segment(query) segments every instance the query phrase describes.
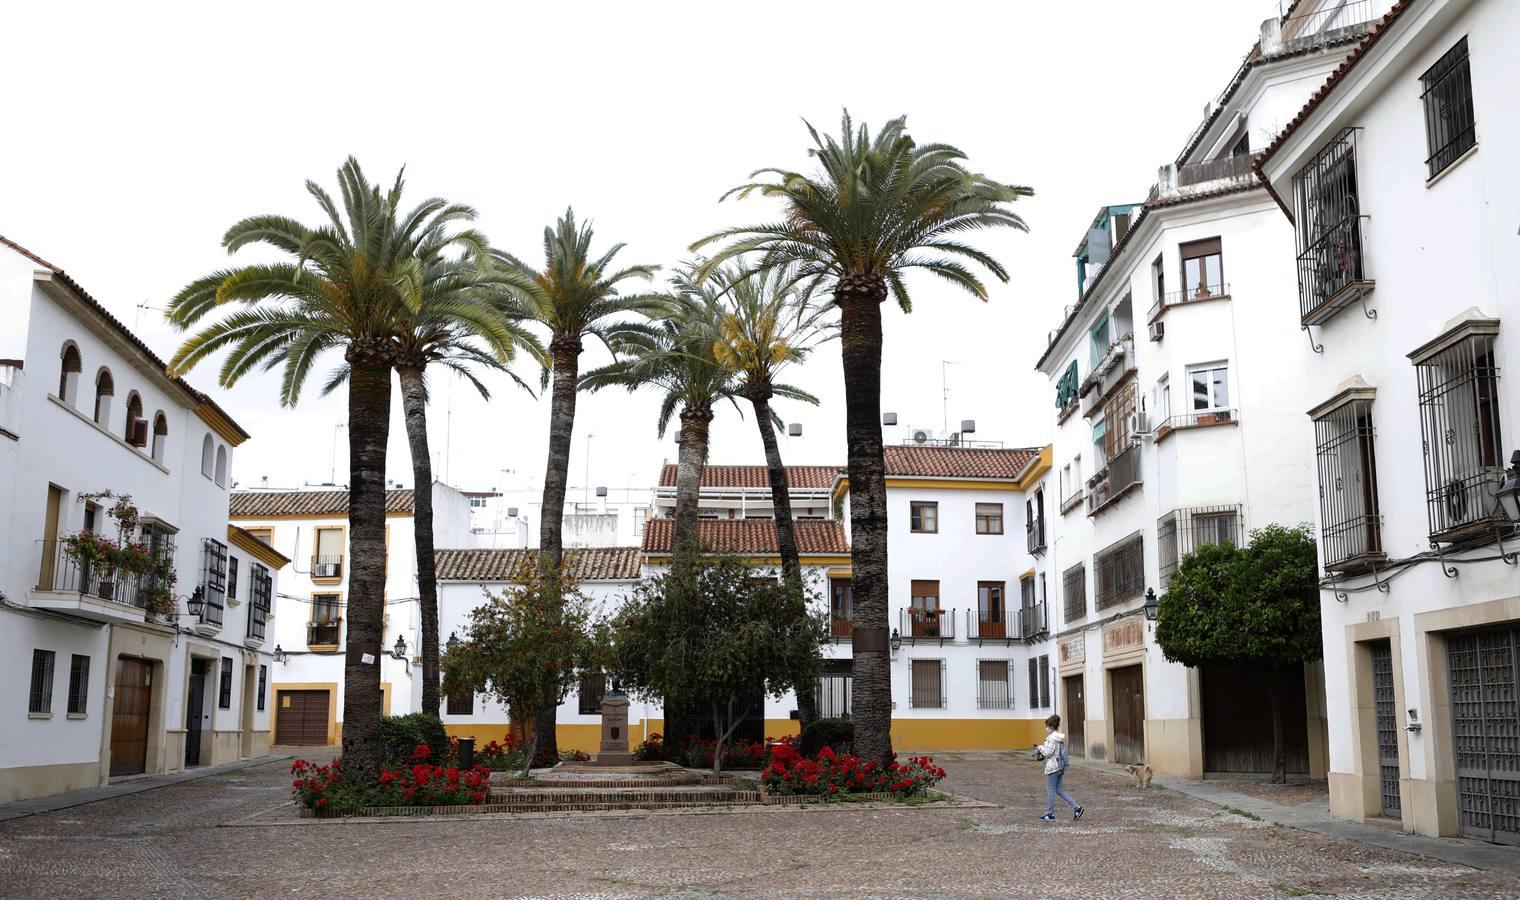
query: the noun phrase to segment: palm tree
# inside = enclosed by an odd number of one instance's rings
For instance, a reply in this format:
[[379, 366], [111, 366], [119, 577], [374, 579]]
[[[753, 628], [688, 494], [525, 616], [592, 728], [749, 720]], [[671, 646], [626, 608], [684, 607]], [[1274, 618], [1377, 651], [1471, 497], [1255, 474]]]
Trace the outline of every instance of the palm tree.
[[[597, 338], [615, 353], [627, 338], [647, 334], [647, 327], [626, 315], [651, 308], [649, 297], [620, 295], [620, 286], [634, 279], [648, 280], [659, 267], [640, 264], [613, 269], [613, 260], [625, 245], [619, 242], [596, 258], [591, 255], [593, 232], [589, 223], [578, 226], [572, 209], [568, 211], [544, 232], [544, 268], [536, 269], [506, 253], [494, 251], [495, 258], [515, 277], [515, 288], [526, 317], [546, 327], [550, 335], [545, 383], [552, 377], [550, 436], [543, 492], [538, 561], [546, 593], [552, 593], [560, 581], [556, 574], [563, 561], [563, 513], [579, 377], [579, 360], [585, 338]], [[557, 709], [538, 710], [534, 722], [538, 756], [558, 756], [555, 729]], [[546, 596], [544, 600], [558, 610], [559, 596]]]
[[[434, 198], [402, 211], [402, 173], [387, 193], [369, 182], [352, 156], [337, 171], [342, 207], [315, 181], [306, 185], [328, 220], [315, 228], [276, 214], [256, 216], [235, 223], [222, 238], [229, 255], [250, 244], [266, 244], [291, 258], [287, 261], [251, 264], [213, 273], [189, 284], [170, 301], [166, 317], [183, 331], [229, 303], [239, 306], [188, 338], [170, 362], [171, 372], [183, 373], [213, 353], [231, 348], [220, 370], [219, 383], [230, 387], [255, 368], [282, 368], [281, 404], [294, 407], [314, 364], [328, 350], [341, 350], [347, 373], [350, 464], [349, 513], [350, 548], [348, 646], [378, 657], [382, 638], [385, 567], [385, 467], [391, 403], [391, 369], [396, 360], [397, 340], [434, 287], [429, 283], [438, 270], [423, 261], [443, 251], [484, 252], [484, 242], [472, 230], [449, 232], [449, 223], [470, 217], [470, 209]], [[345, 663], [343, 762], [347, 775], [368, 784], [379, 778], [380, 667], [351, 651]]]
[[1000, 183], [963, 167], [964, 153], [946, 144], [916, 144], [906, 131], [905, 118], [891, 120], [872, 137], [865, 124], [857, 129], [845, 111], [839, 137], [821, 135], [807, 124], [819, 170], [814, 176], [775, 167], [755, 171], [751, 182], [726, 193], [742, 198], [752, 193], [781, 198], [784, 210], [780, 221], [722, 230], [691, 245], [693, 250], [716, 241], [726, 242], [706, 264], [712, 268], [740, 255], [755, 255], [760, 271], [793, 265], [791, 281], [811, 292], [829, 290], [841, 314], [841, 346], [846, 402], [854, 612], [852, 713], [855, 723], [855, 746], [864, 758], [886, 763], [892, 756], [890, 729], [891, 705], [888, 642], [887, 525], [880, 412], [882, 303], [891, 296], [906, 313], [912, 305], [904, 277], [909, 269], [922, 269], [985, 301], [988, 292], [971, 266], [979, 266], [1004, 282], [1008, 272], [991, 255], [960, 240], [964, 232], [1001, 226], [1026, 231], [1025, 223], [1006, 205], [1033, 192], [1028, 188]]

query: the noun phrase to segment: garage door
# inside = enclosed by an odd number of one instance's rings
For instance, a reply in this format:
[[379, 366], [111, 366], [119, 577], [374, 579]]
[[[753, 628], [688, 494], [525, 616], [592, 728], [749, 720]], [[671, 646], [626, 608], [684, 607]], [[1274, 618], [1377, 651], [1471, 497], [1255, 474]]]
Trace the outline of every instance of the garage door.
[[1520, 844], [1520, 672], [1520, 627], [1503, 629], [1452, 633], [1448, 639], [1455, 762], [1459, 793], [1460, 824], [1464, 836]]
[[330, 692], [319, 690], [277, 690], [277, 716], [274, 740], [281, 745], [326, 745], [328, 740]]

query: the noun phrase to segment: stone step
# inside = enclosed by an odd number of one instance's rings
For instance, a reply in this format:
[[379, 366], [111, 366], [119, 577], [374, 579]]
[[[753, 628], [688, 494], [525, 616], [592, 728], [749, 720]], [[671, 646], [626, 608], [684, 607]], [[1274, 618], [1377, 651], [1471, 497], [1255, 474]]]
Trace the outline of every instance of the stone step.
[[759, 794], [754, 791], [730, 790], [573, 790], [567, 791], [518, 789], [505, 791], [493, 790], [488, 801], [493, 804], [526, 805], [545, 805], [559, 807], [603, 806], [614, 805], [618, 808], [638, 808], [650, 805], [672, 806], [677, 805], [725, 805], [759, 803]]
[[695, 795], [689, 799], [673, 800], [630, 800], [599, 802], [578, 799], [561, 801], [543, 802], [502, 801], [492, 797], [484, 811], [494, 812], [578, 812], [690, 808], [746, 806], [759, 804], [758, 795], [746, 800], [716, 800], [704, 795]]

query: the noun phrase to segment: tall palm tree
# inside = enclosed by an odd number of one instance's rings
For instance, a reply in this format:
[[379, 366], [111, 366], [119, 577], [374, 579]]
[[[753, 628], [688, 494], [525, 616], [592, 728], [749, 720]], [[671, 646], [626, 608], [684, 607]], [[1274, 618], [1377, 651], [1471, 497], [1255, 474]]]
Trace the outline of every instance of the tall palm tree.
[[[578, 226], [572, 209], [544, 231], [544, 266], [539, 270], [504, 252], [493, 251], [498, 262], [515, 277], [515, 286], [524, 314], [549, 330], [548, 367], [543, 375], [546, 383], [552, 378], [549, 447], [543, 491], [538, 562], [546, 592], [556, 591], [561, 579], [554, 577], [563, 562], [563, 514], [579, 378], [579, 359], [586, 337], [598, 339], [615, 353], [626, 339], [648, 333], [645, 324], [629, 319], [627, 315], [651, 309], [652, 301], [645, 296], [622, 296], [619, 289], [631, 280], [650, 280], [658, 266], [639, 264], [614, 269], [614, 259], [625, 245], [619, 242], [598, 256], [592, 257], [593, 230], [588, 223]], [[534, 724], [538, 756], [557, 756], [556, 709], [538, 710]], [[559, 596], [546, 596], [544, 601], [559, 609]]]
[[396, 360], [397, 340], [418, 310], [437, 270], [422, 261], [438, 247], [474, 254], [485, 251], [484, 243], [473, 230], [450, 231], [450, 223], [470, 217], [470, 209], [435, 198], [402, 210], [403, 177], [400, 172], [388, 193], [368, 181], [352, 156], [338, 170], [341, 206], [319, 185], [309, 180], [306, 187], [327, 218], [315, 228], [276, 214], [251, 217], [232, 225], [222, 240], [230, 255], [251, 244], [265, 244], [290, 257], [287, 261], [251, 264], [213, 273], [189, 284], [169, 302], [167, 318], [183, 331], [215, 312], [226, 313], [188, 338], [170, 362], [171, 371], [181, 374], [220, 349], [230, 350], [220, 370], [219, 383], [229, 387], [255, 368], [283, 368], [280, 401], [294, 407], [313, 366], [327, 350], [340, 350], [348, 370], [349, 504], [350, 563], [347, 637], [350, 650], [345, 661], [343, 767], [349, 776], [371, 784], [379, 775], [380, 666], [363, 658], [378, 659], [382, 639], [385, 565], [385, 465], [391, 406], [391, 370]]
[[724, 195], [777, 197], [784, 203], [780, 221], [722, 230], [691, 245], [694, 250], [716, 241], [726, 242], [709, 260], [709, 268], [741, 255], [755, 255], [759, 270], [794, 265], [792, 280], [810, 291], [829, 291], [841, 314], [841, 350], [846, 397], [854, 610], [852, 715], [855, 722], [855, 746], [865, 758], [885, 763], [892, 757], [890, 678], [888, 642], [887, 525], [880, 411], [882, 303], [891, 296], [906, 313], [912, 305], [904, 277], [911, 268], [924, 270], [984, 301], [988, 292], [972, 266], [978, 266], [1004, 282], [1008, 273], [993, 256], [960, 240], [967, 231], [1003, 227], [1026, 231], [1025, 222], [1006, 205], [1033, 192], [1029, 188], [1000, 183], [964, 167], [965, 154], [946, 144], [916, 144], [906, 130], [905, 118], [893, 119], [872, 136], [864, 123], [857, 129], [846, 110], [838, 137], [821, 135], [808, 124], [818, 171], [811, 175], [780, 168], [757, 169], [749, 182]]
[[[427, 427], [428, 391], [426, 373], [429, 366], [444, 367], [465, 379], [486, 399], [491, 398], [489, 388], [471, 371], [474, 366], [502, 372], [531, 395], [532, 390], [506, 367], [521, 346], [542, 362], [544, 353], [537, 339], [520, 323], [523, 317], [507, 287], [513, 280], [490, 264], [489, 257], [479, 253], [455, 256], [445, 255], [447, 234], [440, 231], [418, 249], [424, 273], [419, 283], [420, 300], [395, 340], [395, 362], [415, 483], [413, 516], [421, 626], [422, 680], [421, 711], [437, 717], [441, 711], [440, 640], [431, 486], [433, 477]], [[324, 395], [346, 381], [350, 369], [344, 364], [324, 388]]]

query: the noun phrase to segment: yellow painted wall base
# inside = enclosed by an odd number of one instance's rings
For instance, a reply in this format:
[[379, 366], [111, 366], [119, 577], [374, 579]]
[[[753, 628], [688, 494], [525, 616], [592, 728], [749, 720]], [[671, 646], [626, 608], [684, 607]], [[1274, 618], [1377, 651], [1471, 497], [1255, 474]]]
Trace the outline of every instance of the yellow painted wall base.
[[901, 751], [956, 750], [1023, 750], [1031, 748], [1044, 740], [1045, 734], [1043, 719], [896, 719], [892, 719], [892, 740], [894, 749]]

